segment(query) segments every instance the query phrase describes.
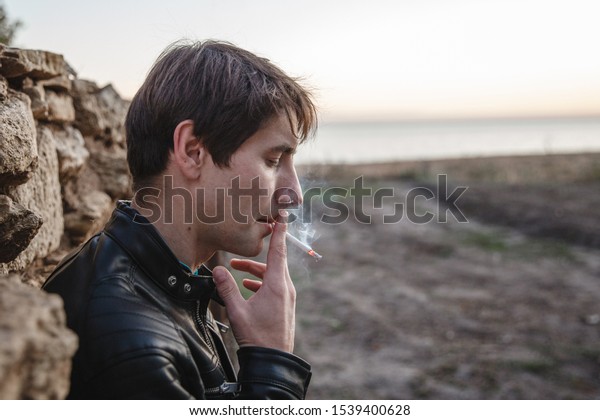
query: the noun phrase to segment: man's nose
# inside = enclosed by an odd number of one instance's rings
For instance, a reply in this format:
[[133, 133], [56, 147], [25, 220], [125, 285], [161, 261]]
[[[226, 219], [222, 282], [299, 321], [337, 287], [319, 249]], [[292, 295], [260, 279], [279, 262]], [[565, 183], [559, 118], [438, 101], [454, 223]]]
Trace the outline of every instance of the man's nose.
[[289, 176], [283, 179], [279, 188], [278, 200], [279, 204], [285, 204], [284, 208], [285, 207], [296, 207], [301, 206], [303, 202], [302, 190], [295, 168], [290, 172]]

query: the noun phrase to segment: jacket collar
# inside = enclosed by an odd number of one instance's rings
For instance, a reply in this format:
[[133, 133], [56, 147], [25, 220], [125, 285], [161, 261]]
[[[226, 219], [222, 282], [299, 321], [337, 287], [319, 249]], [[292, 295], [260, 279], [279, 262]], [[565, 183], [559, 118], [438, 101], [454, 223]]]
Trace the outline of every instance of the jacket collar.
[[130, 207], [131, 201], [117, 201], [117, 206], [105, 227], [104, 233], [116, 242], [124, 249], [146, 275], [164, 291], [169, 295], [179, 300], [188, 301], [207, 300], [210, 296], [219, 303], [223, 304], [216, 292], [211, 270], [203, 264], [197, 274], [193, 274], [180, 265], [178, 260], [152, 224], [134, 209]]

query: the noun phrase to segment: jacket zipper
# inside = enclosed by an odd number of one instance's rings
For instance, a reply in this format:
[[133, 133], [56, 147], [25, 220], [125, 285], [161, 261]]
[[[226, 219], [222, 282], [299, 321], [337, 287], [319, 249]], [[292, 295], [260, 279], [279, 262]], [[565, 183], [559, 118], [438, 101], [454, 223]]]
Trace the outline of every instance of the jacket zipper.
[[[201, 314], [200, 306], [200, 301], [197, 301], [196, 305], [195, 318], [196, 323], [213, 355], [216, 357], [218, 367], [222, 374], [225, 379], [227, 376], [222, 366], [220, 357], [214, 346], [208, 330], [206, 324], [206, 316]], [[223, 382], [225, 383], [215, 388], [207, 388], [205, 392], [217, 392], [222, 393], [226, 392], [230, 388], [227, 386], [228, 382]]]
[[221, 395], [229, 393], [232, 394], [237, 394], [240, 390], [240, 385], [237, 383], [225, 382], [218, 387], [206, 388], [205, 391], [205, 395], [211, 394], [216, 396], [216, 394]]
[[206, 317], [201, 314], [200, 305], [200, 301], [197, 301], [196, 304], [195, 319], [196, 323], [200, 330], [207, 344], [211, 350], [214, 356], [215, 354], [220, 362], [220, 360], [213, 346], [212, 341], [207, 330], [206, 323]]

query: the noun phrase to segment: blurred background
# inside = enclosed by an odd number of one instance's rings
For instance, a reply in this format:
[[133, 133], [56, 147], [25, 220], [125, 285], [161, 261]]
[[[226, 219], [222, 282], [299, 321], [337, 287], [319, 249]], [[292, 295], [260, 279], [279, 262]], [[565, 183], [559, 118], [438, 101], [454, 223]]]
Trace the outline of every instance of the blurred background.
[[[3, 0], [10, 22], [19, 22], [10, 46], [62, 53], [79, 78], [111, 85], [124, 100], [132, 98], [158, 54], [170, 43], [182, 38], [226, 40], [266, 57], [313, 89], [320, 111], [320, 127], [315, 139], [304, 145], [296, 156], [304, 188], [319, 187], [322, 192], [313, 200], [311, 224], [315, 249], [325, 256], [319, 263], [291, 250], [291, 268], [299, 292], [297, 353], [312, 363], [314, 372], [309, 399], [515, 398], [600, 398], [600, 56], [597, 52], [599, 3], [593, 0], [514, 0], [282, 1], [157, 1], [107, 0], [102, 2]], [[333, 197], [331, 187], [344, 187], [348, 193], [335, 199], [350, 211], [346, 222], [325, 224], [321, 216], [337, 213], [323, 204]], [[407, 213], [434, 215], [431, 222], [419, 225], [405, 216], [393, 223], [384, 223], [384, 216], [393, 214], [400, 202]], [[428, 188], [435, 198], [406, 200], [413, 188]], [[361, 197], [352, 188], [358, 176], [373, 195]], [[371, 197], [381, 188], [394, 192], [378, 204]], [[455, 204], [468, 220], [462, 223], [447, 210]], [[368, 224], [354, 217], [357, 207], [372, 217]], [[440, 191], [439, 174], [447, 175], [447, 194]], [[450, 195], [457, 187], [468, 187], [458, 198]]]
[[101, 86], [110, 83], [125, 100], [134, 95], [157, 56], [169, 44], [180, 39], [224, 39], [270, 59], [291, 74], [303, 78], [317, 98], [321, 116], [320, 140], [300, 152], [297, 163], [356, 163], [458, 157], [561, 153], [600, 151], [598, 139], [598, 116], [600, 108], [600, 55], [594, 54], [595, 42], [600, 36], [600, 28], [594, 20], [600, 8], [594, 0], [528, 0], [520, 1], [430, 0], [372, 1], [291, 2], [270, 0], [254, 1], [147, 1], [143, 4], [130, 0], [84, 3], [76, 1], [3, 0], [10, 18], [21, 22], [10, 45], [61, 52], [80, 78], [93, 80]]

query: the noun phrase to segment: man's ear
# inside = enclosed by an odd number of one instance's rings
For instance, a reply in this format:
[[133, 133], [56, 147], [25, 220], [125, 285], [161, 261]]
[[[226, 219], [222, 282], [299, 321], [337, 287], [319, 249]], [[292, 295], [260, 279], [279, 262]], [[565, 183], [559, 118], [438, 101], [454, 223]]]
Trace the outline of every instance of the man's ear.
[[184, 120], [177, 125], [174, 131], [173, 140], [173, 146], [174, 162], [185, 177], [191, 179], [199, 179], [201, 168], [205, 159], [207, 152], [202, 143], [194, 134], [194, 124], [192, 120]]

